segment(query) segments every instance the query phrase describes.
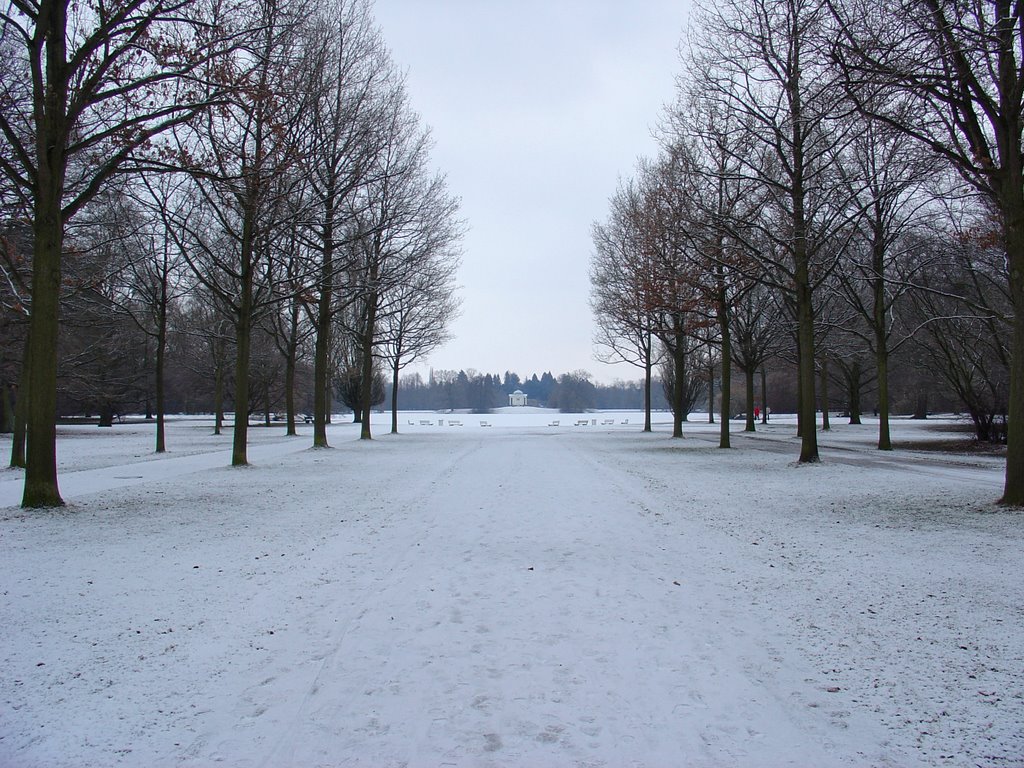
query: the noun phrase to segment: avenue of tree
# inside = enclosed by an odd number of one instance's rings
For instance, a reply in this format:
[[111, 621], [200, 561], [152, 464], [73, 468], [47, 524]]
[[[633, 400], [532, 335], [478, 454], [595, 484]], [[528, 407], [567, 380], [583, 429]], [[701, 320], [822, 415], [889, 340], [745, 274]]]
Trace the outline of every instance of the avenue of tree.
[[851, 418], [859, 418], [861, 394], [870, 381], [877, 395], [878, 449], [889, 450], [890, 385], [892, 356], [944, 382], [973, 420], [978, 439], [1008, 440], [1003, 504], [1024, 505], [1024, 119], [1024, 6], [1004, 0], [720, 0], [700, 7], [684, 53], [677, 98], [660, 121], [661, 152], [621, 183], [605, 220], [595, 225], [591, 301], [599, 329], [595, 339], [607, 357], [643, 368], [647, 382], [659, 362], [675, 383], [670, 399], [679, 414], [689, 382], [717, 363], [721, 376], [722, 447], [728, 447], [732, 366], [744, 374], [747, 428], [753, 431], [754, 375], [772, 358], [787, 359], [795, 366], [800, 462], [818, 462], [816, 409], [828, 427], [829, 382], [841, 381]]
[[[237, 413], [248, 414], [270, 377], [265, 368], [284, 368], [289, 431], [294, 432], [296, 409], [292, 388], [306, 350], [313, 350], [315, 445], [324, 447], [334, 378], [342, 375], [359, 391], [359, 408], [368, 413], [374, 387], [362, 386], [380, 366], [394, 373], [443, 342], [459, 304], [453, 290], [462, 225], [443, 178], [430, 171], [430, 137], [411, 108], [401, 74], [393, 64], [371, 14], [371, 0], [223, 0], [112, 0], [101, 2], [6, 0], [0, 7], [0, 50], [5, 62], [0, 94], [0, 213], [4, 348], [3, 413], [13, 416], [12, 464], [25, 467], [24, 507], [61, 506], [54, 453], [59, 376], [62, 394], [105, 393], [94, 404], [108, 424], [116, 403], [140, 370], [155, 370], [156, 451], [165, 451], [163, 425], [169, 339], [191, 346], [215, 383], [219, 430], [225, 398]], [[232, 464], [246, 464], [248, 418], [235, 418]]]

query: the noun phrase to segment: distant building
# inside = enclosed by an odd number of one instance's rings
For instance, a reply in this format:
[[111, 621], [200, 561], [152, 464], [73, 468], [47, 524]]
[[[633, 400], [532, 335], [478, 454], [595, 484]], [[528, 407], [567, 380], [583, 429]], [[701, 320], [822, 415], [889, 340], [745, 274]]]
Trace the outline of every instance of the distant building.
[[521, 390], [517, 390], [508, 395], [509, 399], [509, 406], [527, 406], [528, 402], [528, 397]]

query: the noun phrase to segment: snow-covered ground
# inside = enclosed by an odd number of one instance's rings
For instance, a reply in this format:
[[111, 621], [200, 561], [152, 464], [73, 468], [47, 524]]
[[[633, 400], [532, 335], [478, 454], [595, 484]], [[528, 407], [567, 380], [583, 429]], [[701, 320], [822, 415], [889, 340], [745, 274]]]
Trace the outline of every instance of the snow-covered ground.
[[[668, 438], [668, 414], [657, 414], [654, 434], [640, 434], [641, 413], [562, 414], [505, 410], [491, 415], [403, 413], [398, 436], [385, 435], [388, 415], [374, 416], [378, 439], [364, 444], [349, 423], [330, 427], [331, 450], [309, 450], [311, 428], [288, 440], [282, 427], [252, 428], [251, 468], [229, 468], [230, 433], [213, 438], [208, 420], [172, 421], [165, 458], [152, 455], [152, 424], [60, 428], [61, 489], [70, 505], [60, 511], [20, 511], [20, 472], [0, 469], [0, 766], [810, 766], [1024, 766], [1024, 513], [997, 507], [1004, 462], [999, 456], [902, 450], [882, 455], [872, 450], [876, 425], [845, 426], [821, 435], [823, 463], [798, 467], [792, 420], [780, 417], [753, 436], [734, 433], [734, 451], [717, 450], [717, 427], [695, 416], [681, 441]], [[895, 422], [896, 443], [948, 440], [952, 422]]]

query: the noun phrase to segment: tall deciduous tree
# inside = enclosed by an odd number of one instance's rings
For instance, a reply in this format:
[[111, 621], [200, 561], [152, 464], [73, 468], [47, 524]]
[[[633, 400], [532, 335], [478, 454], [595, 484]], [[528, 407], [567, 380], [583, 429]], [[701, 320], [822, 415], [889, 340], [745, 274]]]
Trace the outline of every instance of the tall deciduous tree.
[[596, 223], [591, 231], [594, 248], [590, 266], [590, 301], [597, 328], [594, 338], [598, 359], [608, 362], [625, 362], [644, 370], [644, 432], [651, 432], [651, 404], [653, 368], [658, 361], [659, 348], [655, 345], [653, 305], [654, 271], [651, 249], [644, 247], [642, 198], [635, 181], [631, 180], [620, 185], [610, 202], [611, 209], [606, 223]]
[[190, 212], [178, 216], [182, 250], [196, 278], [230, 310], [236, 341], [232, 466], [247, 465], [250, 355], [253, 330], [261, 313], [281, 298], [272, 288], [274, 243], [293, 212], [289, 206], [290, 195], [299, 178], [296, 132], [305, 103], [296, 87], [300, 32], [305, 19], [304, 3], [285, 3], [280, 0], [260, 0], [235, 17], [242, 45], [221, 69], [229, 91], [224, 103], [207, 113], [196, 131], [182, 136], [182, 153], [192, 155], [195, 203]]
[[33, 254], [32, 314], [29, 341], [29, 373], [28, 448], [23, 507], [62, 506], [57, 479], [55, 443], [58, 314], [65, 224], [95, 196], [109, 178], [125, 168], [133, 156], [159, 134], [194, 117], [206, 104], [211, 92], [192, 83], [201, 66], [219, 53], [216, 25], [200, 17], [200, 4], [190, 0], [114, 0], [98, 4], [75, 3], [70, 0], [8, 0], [0, 14], [0, 37], [15, 44], [5, 45], [5, 71], [0, 90], [0, 169], [31, 202], [34, 241]]
[[798, 421], [801, 438], [800, 462], [815, 462], [819, 459], [815, 427], [815, 313], [813, 289], [823, 270], [824, 254], [846, 209], [835, 203], [834, 162], [843, 145], [837, 105], [841, 97], [822, 50], [830, 17], [823, 0], [727, 0], [706, 8], [702, 15], [704, 34], [696, 43], [694, 70], [708, 99], [717, 102], [723, 111], [731, 114], [748, 137], [742, 152], [732, 151], [741, 173], [762, 188], [766, 203], [759, 230], [772, 247], [758, 251], [767, 268], [780, 274], [779, 285], [789, 293], [796, 320], [799, 392]]
[[392, 434], [398, 431], [399, 372], [406, 365], [426, 355], [451, 338], [450, 326], [458, 314], [460, 301], [455, 292], [455, 278], [459, 263], [459, 244], [462, 234], [462, 224], [455, 217], [458, 207], [456, 201], [449, 196], [442, 178], [436, 177], [419, 190], [422, 198], [408, 241], [404, 245], [408, 252], [402, 260], [403, 274], [390, 281], [383, 298], [377, 354], [390, 364], [392, 376]]
[[863, 333], [857, 325], [847, 324], [844, 328], [862, 338], [874, 355], [877, 374], [879, 426], [878, 449], [891, 450], [889, 378], [890, 354], [900, 341], [894, 338], [893, 308], [911, 284], [915, 273], [923, 264], [919, 261], [910, 267], [903, 251], [909, 235], [916, 229], [934, 223], [933, 198], [927, 186], [936, 181], [937, 162], [908, 136], [870, 115], [865, 115], [847, 153], [844, 183], [849, 187], [855, 236], [843, 253], [836, 280], [839, 294], [863, 321], [867, 331]]
[[[852, 0], [830, 4], [843, 32], [833, 49], [845, 72], [849, 92], [863, 111], [916, 139], [943, 158], [998, 211], [1002, 243], [1008, 264], [1008, 286], [1013, 309], [1007, 462], [1002, 503], [1024, 506], [1024, 53], [1024, 6], [1012, 0], [979, 0], [973, 3], [948, 0]], [[887, 108], [893, 102], [911, 106], [896, 113]], [[879, 93], [895, 93], [895, 98], [879, 99]]]
[[382, 143], [380, 124], [392, 90], [396, 87], [396, 74], [373, 20], [367, 0], [333, 0], [318, 6], [304, 44], [304, 86], [311, 97], [306, 115], [309, 127], [304, 155], [311, 210], [308, 220], [308, 246], [315, 258], [316, 278], [308, 305], [314, 326], [314, 447], [328, 447], [326, 426], [330, 419], [332, 332], [338, 318], [359, 296], [345, 281], [351, 270], [349, 240], [358, 231], [353, 225], [353, 212], [366, 203], [359, 196]]

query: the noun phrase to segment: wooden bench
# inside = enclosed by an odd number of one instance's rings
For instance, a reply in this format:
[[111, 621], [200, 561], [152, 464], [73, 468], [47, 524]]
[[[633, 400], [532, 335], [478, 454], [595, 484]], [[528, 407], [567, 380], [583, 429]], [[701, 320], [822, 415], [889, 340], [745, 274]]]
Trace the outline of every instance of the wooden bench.
[[589, 419], [581, 419], [576, 421], [575, 426], [585, 426], [589, 425], [590, 421]]
[[484, 420], [480, 420], [480, 426], [483, 427], [489, 427], [491, 426], [489, 422]]

